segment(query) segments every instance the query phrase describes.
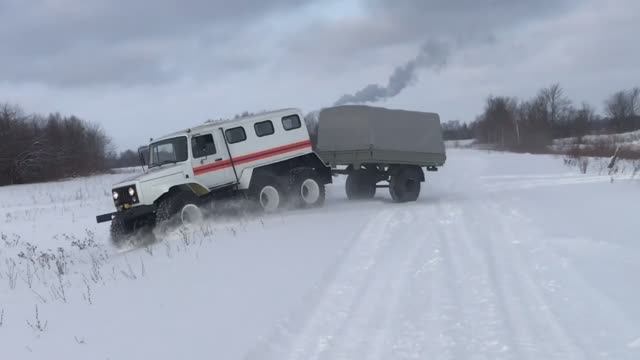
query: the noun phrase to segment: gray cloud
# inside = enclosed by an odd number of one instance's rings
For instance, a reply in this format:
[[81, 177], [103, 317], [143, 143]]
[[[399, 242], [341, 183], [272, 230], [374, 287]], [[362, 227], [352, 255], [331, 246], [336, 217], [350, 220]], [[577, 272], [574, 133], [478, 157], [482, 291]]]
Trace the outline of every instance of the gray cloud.
[[368, 85], [353, 94], [348, 94], [344, 95], [337, 100], [334, 105], [355, 104], [384, 100], [395, 96], [417, 79], [417, 70], [425, 68], [439, 69], [445, 66], [450, 52], [450, 44], [443, 41], [429, 40], [421, 46], [419, 53], [415, 58], [400, 66], [396, 67], [390, 77], [386, 86], [382, 86], [375, 84]]
[[[317, 22], [291, 40], [290, 47], [301, 57], [300, 62], [306, 64], [315, 59], [327, 59], [333, 63], [328, 69], [347, 72], [358, 71], [362, 64], [357, 61], [350, 63], [351, 59], [367, 58], [373, 60], [381, 53], [388, 54], [393, 46], [423, 46], [416, 58], [396, 67], [390, 76], [386, 85], [371, 84], [352, 94], [342, 95], [335, 104], [374, 102], [397, 96], [404, 89], [417, 81], [418, 72], [422, 69], [431, 68], [438, 70], [444, 66], [448, 57], [454, 56], [453, 50], [495, 44], [497, 39], [515, 29], [523, 27], [542, 18], [560, 14], [571, 8], [572, 0], [541, 0], [535, 2], [524, 0], [366, 0], [362, 2], [365, 16]], [[447, 39], [448, 46], [428, 39]], [[392, 55], [382, 55], [380, 62], [387, 62]]]
[[[0, 57], [0, 81], [16, 83], [33, 82], [57, 86], [80, 86], [106, 83], [124, 85], [147, 84], [173, 80], [195, 69], [222, 72], [256, 63], [245, 57], [253, 55], [232, 50], [239, 45], [233, 42], [240, 39], [255, 25], [277, 11], [292, 11], [314, 0], [277, 0], [273, 1], [245, 0], [230, 1], [220, 0], [194, 0], [186, 2], [177, 0], [102, 0], [86, 1], [80, 0], [34, 1], [3, 0], [0, 9], [0, 41], [3, 45], [3, 53]], [[229, 58], [233, 51], [239, 58]]]
[[400, 44], [419, 44], [430, 38], [448, 38], [467, 43], [475, 41], [484, 42], [488, 38], [546, 16], [562, 13], [570, 9], [575, 0], [432, 0], [362, 0], [364, 16], [312, 22], [306, 29], [290, 39], [288, 47], [309, 59], [325, 57], [329, 54], [342, 60], [370, 51]]
[[[0, 82], [18, 83], [36, 83], [64, 87], [77, 87], [109, 84], [127, 86], [165, 83], [185, 78], [207, 78], [263, 66], [271, 59], [286, 67], [302, 63], [310, 69], [316, 67], [347, 69], [348, 65], [361, 66], [360, 57], [366, 57], [370, 51], [403, 44], [417, 46], [428, 38], [453, 38], [458, 40], [471, 37], [481, 37], [503, 28], [507, 28], [539, 16], [560, 10], [568, 0], [541, 0], [536, 2], [518, 0], [361, 0], [363, 14], [352, 18], [318, 21], [296, 18], [299, 24], [310, 23], [308, 28], [281, 36], [278, 40], [268, 39], [274, 33], [267, 23], [277, 15], [294, 13], [308, 5], [326, 3], [321, 0], [191, 0], [186, 2], [178, 0], [0, 0], [0, 42], [3, 46], [3, 53], [0, 57]], [[245, 47], [258, 48], [269, 41], [285, 46], [277, 52], [267, 48], [265, 53], [237, 50]]]

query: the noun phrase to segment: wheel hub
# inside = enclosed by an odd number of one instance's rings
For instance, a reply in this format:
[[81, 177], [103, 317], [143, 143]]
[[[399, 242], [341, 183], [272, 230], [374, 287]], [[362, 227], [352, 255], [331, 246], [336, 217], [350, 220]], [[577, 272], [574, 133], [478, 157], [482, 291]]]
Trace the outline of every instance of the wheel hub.
[[307, 204], [311, 205], [316, 203], [320, 197], [320, 188], [318, 184], [315, 180], [311, 179], [306, 179], [301, 185], [300, 192], [301, 190], [301, 197], [303, 201]]
[[201, 222], [203, 218], [202, 213], [199, 207], [193, 204], [186, 204], [181, 210], [180, 214], [180, 218], [182, 225], [187, 226], [192, 226], [197, 224]]
[[280, 196], [278, 191], [275, 187], [271, 186], [265, 186], [260, 192], [259, 197], [260, 205], [265, 211], [270, 212], [277, 210], [279, 206], [280, 202]]

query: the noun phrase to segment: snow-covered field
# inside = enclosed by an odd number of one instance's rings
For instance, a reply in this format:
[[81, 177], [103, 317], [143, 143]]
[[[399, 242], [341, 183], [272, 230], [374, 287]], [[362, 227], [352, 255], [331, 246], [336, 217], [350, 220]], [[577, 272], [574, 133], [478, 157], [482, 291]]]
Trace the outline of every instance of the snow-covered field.
[[464, 139], [462, 140], [446, 140], [445, 142], [445, 146], [447, 149], [450, 148], [471, 148], [473, 144], [474, 144], [476, 140], [474, 139]]
[[45, 184], [0, 188], [0, 359], [524, 359], [640, 359], [640, 201], [640, 182], [625, 175], [580, 174], [576, 169], [565, 167], [560, 157], [497, 153], [476, 150], [448, 149], [448, 163], [439, 173], [429, 173], [421, 198], [415, 204], [394, 204], [382, 190], [373, 201], [349, 202], [345, 198], [341, 179], [329, 187], [327, 205], [320, 209], [284, 212], [276, 215], [235, 217], [219, 214], [198, 229], [177, 231], [153, 246], [120, 254], [107, 245], [108, 224], [95, 224], [95, 214], [111, 211], [110, 184], [131, 174], [117, 174]]

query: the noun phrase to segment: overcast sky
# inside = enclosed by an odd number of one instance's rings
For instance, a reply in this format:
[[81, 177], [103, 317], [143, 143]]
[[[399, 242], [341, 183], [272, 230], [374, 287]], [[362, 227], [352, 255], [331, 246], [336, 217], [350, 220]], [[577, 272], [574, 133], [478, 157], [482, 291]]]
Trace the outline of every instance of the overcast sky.
[[[614, 91], [640, 85], [640, 0], [234, 0], [0, 0], [0, 102], [16, 102], [31, 112], [74, 114], [102, 125], [119, 149], [134, 147], [164, 133], [244, 111], [297, 107], [306, 112], [329, 106], [346, 94], [352, 94], [373, 83], [385, 91], [379, 106], [440, 112], [442, 119], [473, 120], [489, 94], [527, 98], [551, 83], [560, 82], [574, 102], [588, 101], [600, 110], [605, 97]], [[396, 69], [396, 77], [406, 76], [408, 86], [400, 91], [389, 79]]]

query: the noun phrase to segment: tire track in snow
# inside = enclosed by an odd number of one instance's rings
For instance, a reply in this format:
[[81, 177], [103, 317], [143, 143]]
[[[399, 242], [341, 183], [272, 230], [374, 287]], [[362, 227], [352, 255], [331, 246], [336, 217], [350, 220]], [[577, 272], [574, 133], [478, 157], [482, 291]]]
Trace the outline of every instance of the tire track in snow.
[[[544, 358], [581, 359], [583, 355], [564, 329], [560, 325], [557, 318], [546, 316], [540, 312], [550, 307], [539, 295], [541, 288], [532, 281], [529, 275], [533, 268], [523, 267], [524, 262], [513, 252], [512, 233], [505, 229], [505, 213], [496, 211], [493, 207], [477, 202], [468, 203], [464, 209], [448, 206], [446, 212], [458, 212], [450, 225], [455, 231], [445, 233], [443, 253], [452, 253], [444, 257], [445, 263], [452, 262], [450, 271], [453, 280], [457, 279], [460, 284], [457, 290], [465, 327], [473, 329], [470, 333], [460, 332], [456, 333], [463, 338], [457, 340], [465, 349], [458, 349], [456, 354], [471, 354], [494, 359], [501, 358], [534, 359]], [[495, 223], [487, 222], [486, 219], [495, 219]], [[520, 229], [526, 233], [529, 229]]]
[[419, 242], [408, 236], [397, 236], [399, 232], [404, 234], [402, 230], [414, 221], [413, 214], [405, 209], [396, 213], [389, 225], [388, 241], [385, 251], [381, 252], [377, 261], [379, 265], [372, 269], [373, 282], [369, 283], [360, 303], [353, 310], [351, 321], [347, 323], [335, 344], [324, 356], [325, 359], [351, 359], [355, 356], [370, 359], [387, 359], [386, 353], [390, 345], [390, 335], [393, 331], [393, 317], [397, 310], [407, 284], [409, 270]]
[[423, 228], [410, 227], [399, 233], [397, 238], [409, 238], [414, 242], [413, 251], [403, 270], [397, 274], [403, 279], [404, 284], [395, 295], [398, 303], [390, 317], [391, 336], [386, 348], [381, 354], [385, 356], [380, 359], [418, 359], [442, 357], [448, 357], [450, 340], [442, 334], [443, 292], [444, 284], [442, 272], [443, 260], [438, 237], [432, 231], [422, 231], [434, 224], [434, 216], [438, 216], [438, 211], [430, 211], [427, 217], [424, 212], [417, 212], [414, 218], [420, 222]]
[[[516, 227], [523, 228], [530, 226], [521, 219], [511, 215], [501, 217], [501, 226], [508, 237], [516, 237], [519, 232], [524, 244], [537, 244], [535, 250], [519, 247], [512, 250], [519, 266], [528, 268], [523, 284], [530, 292], [538, 304], [543, 304], [535, 318], [545, 318], [553, 327], [545, 329], [554, 334], [547, 340], [556, 347], [556, 352], [560, 354], [558, 358], [582, 359], [591, 358], [637, 358], [638, 354], [629, 354], [625, 341], [632, 339], [634, 326], [606, 294], [592, 286], [589, 282], [569, 261], [558, 254], [542, 239], [535, 239], [536, 229], [516, 232]], [[619, 347], [614, 355], [605, 353], [594, 343], [596, 339], [612, 335], [606, 333], [606, 329], [614, 333], [615, 339], [610, 339], [608, 343], [619, 342]], [[536, 261], [539, 257], [543, 260], [545, 269], [551, 268], [555, 278], [544, 278]], [[584, 332], [587, 328], [591, 330], [590, 339], [573, 335]], [[492, 204], [496, 211], [507, 213], [499, 204]], [[575, 316], [573, 321], [566, 319], [571, 314]], [[551, 284], [554, 286], [545, 288], [544, 284]], [[558, 342], [557, 339], [565, 339], [565, 343]], [[563, 279], [558, 278], [558, 274], [564, 275]], [[543, 336], [550, 337], [546, 332]], [[521, 254], [526, 250], [528, 254]], [[576, 323], [576, 317], [580, 322]], [[570, 341], [571, 346], [567, 347]]]
[[[439, 297], [440, 306], [437, 308], [436, 313], [439, 318], [439, 326], [430, 332], [436, 334], [440, 332], [442, 351], [438, 353], [437, 357], [442, 358], [451, 358], [455, 359], [468, 358], [464, 352], [464, 348], [458, 345], [464, 342], [464, 335], [462, 335], [462, 324], [463, 320], [461, 315], [463, 307], [461, 303], [460, 293], [458, 285], [461, 279], [460, 274], [454, 264], [456, 239], [451, 236], [451, 232], [448, 226], [442, 226], [448, 221], [445, 219], [440, 221], [440, 226], [436, 226], [435, 237], [433, 240], [438, 244], [437, 248], [442, 258], [441, 267], [441, 271], [435, 273], [439, 275], [439, 281], [432, 284], [438, 284], [438, 288], [432, 288], [432, 294], [443, 293]], [[442, 209], [448, 217], [451, 213], [446, 213], [446, 209]]]
[[542, 288], [540, 284], [536, 284], [531, 275], [534, 269], [526, 265], [516, 247], [526, 246], [517, 234], [529, 234], [533, 231], [524, 224], [516, 231], [511, 223], [506, 221], [508, 211], [499, 211], [494, 202], [487, 202], [479, 210], [486, 216], [496, 219], [485, 244], [487, 248], [487, 259], [495, 269], [494, 276], [502, 298], [504, 302], [507, 315], [515, 334], [516, 349], [520, 358], [537, 359], [541, 357], [557, 359], [585, 359], [585, 352], [577, 346], [574, 340], [552, 312], [550, 305], [542, 295]]
[[[460, 209], [446, 205], [423, 207], [415, 206], [403, 211], [383, 212], [372, 219], [358, 236], [350, 250], [323, 290], [317, 306], [312, 308], [304, 325], [286, 328], [286, 337], [281, 334], [273, 338], [268, 350], [272, 357], [265, 356], [265, 351], [259, 351], [259, 358], [288, 359], [341, 359], [364, 358], [370, 359], [423, 358], [449, 359], [488, 355], [493, 359], [505, 357], [505, 339], [509, 333], [505, 328], [505, 315], [499, 312], [500, 307], [486, 272], [486, 266], [470, 244], [472, 237]], [[469, 284], [468, 277], [473, 274], [481, 274], [471, 292], [464, 290]], [[479, 333], [473, 338], [473, 330]]]
[[[403, 304], [400, 308], [401, 314], [395, 318], [404, 319], [395, 336], [395, 345], [389, 358], [442, 359], [465, 359], [472, 358], [487, 352], [473, 345], [473, 333], [487, 323], [493, 323], [495, 318], [487, 309], [478, 310], [467, 289], [469, 275], [477, 272], [472, 263], [461, 250], [464, 246], [460, 238], [464, 235], [465, 223], [459, 220], [462, 213], [460, 207], [438, 201], [437, 206], [425, 207], [417, 214], [417, 218], [423, 219], [418, 228], [413, 229], [412, 234], [422, 234], [422, 247], [412, 267], [415, 271], [408, 291], [402, 295]], [[479, 322], [474, 316], [482, 318]], [[492, 350], [493, 355], [499, 353]], [[492, 355], [492, 359], [500, 358]]]
[[448, 255], [444, 250], [442, 230], [440, 225], [448, 219], [441, 205], [413, 209], [416, 213], [414, 217], [421, 221], [397, 236], [415, 239], [415, 249], [404, 271], [398, 273], [403, 275], [405, 283], [402, 292], [395, 293], [399, 303], [391, 317], [392, 340], [384, 352], [384, 359], [437, 359], [466, 358], [463, 348], [458, 346], [460, 326], [459, 310], [456, 299], [456, 291], [452, 288], [446, 264]]
[[[362, 223], [351, 237], [352, 239], [340, 250], [336, 261], [331, 264], [311, 291], [305, 295], [301, 302], [305, 306], [298, 306], [285, 318], [276, 324], [274, 331], [266, 337], [260, 338], [257, 345], [250, 350], [245, 357], [246, 360], [279, 359], [284, 357], [284, 354], [290, 351], [291, 346], [290, 342], [297, 336], [308, 320], [310, 310], [314, 310], [319, 307], [327, 288], [336, 278], [340, 269], [344, 266], [353, 250], [358, 244], [358, 236], [369, 226], [371, 226], [372, 221], [368, 220], [363, 225]], [[380, 214], [373, 214], [374, 218]]]
[[[447, 202], [397, 206], [391, 205], [373, 216], [353, 237], [340, 260], [330, 268], [313, 301], [292, 317], [292, 321], [276, 330], [268, 343], [260, 344], [248, 359], [459, 359], [586, 359], [598, 357], [598, 348], [587, 343], [578, 334], [577, 329], [563, 319], [567, 305], [552, 302], [539, 273], [539, 267], [531, 255], [544, 239], [537, 239], [539, 231], [534, 225], [514, 217], [512, 208], [501, 207], [501, 203], [487, 198], [466, 200], [463, 204]], [[581, 294], [592, 298], [581, 309], [609, 308], [614, 307], [576, 273], [567, 274]], [[562, 259], [550, 252], [540, 259], [545, 266], [562, 267]], [[624, 325], [624, 321], [617, 314], [613, 322]], [[620, 339], [628, 344], [634, 339]], [[633, 346], [624, 346], [629, 351], [633, 351]]]
[[305, 321], [278, 329], [268, 344], [263, 344], [247, 358], [274, 359], [355, 359], [423, 358], [436, 355], [440, 358], [450, 358], [456, 351], [451, 330], [442, 331], [450, 324], [460, 324], [451, 320], [457, 309], [451, 305], [455, 297], [447, 285], [448, 275], [444, 272], [440, 254], [441, 236], [423, 229], [436, 228], [441, 212], [441, 207], [433, 207], [425, 213], [419, 206], [403, 205], [392, 210], [386, 210], [371, 219], [353, 242], [353, 246], [338, 265], [322, 290], [316, 306], [309, 309]]
[[[390, 251], [390, 242], [385, 241], [380, 243], [375, 253], [363, 263], [359, 270], [365, 275], [359, 280], [349, 275], [343, 276], [345, 271], [353, 273], [353, 268], [347, 264], [339, 270], [337, 279], [342, 279], [344, 288], [354, 290], [352, 297], [343, 297], [339, 300], [345, 300], [349, 301], [349, 307], [343, 310], [344, 319], [337, 328], [329, 332], [326, 336], [331, 338], [331, 344], [319, 354], [318, 358], [324, 359], [345, 358], [347, 354], [354, 352], [358, 349], [368, 349], [372, 344], [367, 347], [366, 339], [359, 336], [362, 331], [369, 333], [367, 325], [364, 321], [368, 320], [374, 326], [380, 322], [381, 315], [375, 312], [375, 305], [371, 299], [371, 293], [388, 283], [388, 276], [380, 277], [382, 265], [380, 259]], [[390, 239], [386, 234], [396, 221], [391, 216], [374, 228], [378, 229], [379, 225], [384, 225], [384, 231], [374, 230], [378, 233], [374, 239], [368, 226], [359, 237], [359, 241], [363, 236], [375, 242], [383, 238]], [[307, 358], [305, 356], [293, 358]], [[346, 291], [339, 295], [347, 294]], [[328, 302], [333, 303], [335, 299]]]
[[474, 245], [469, 225], [473, 223], [467, 220], [468, 214], [460, 207], [455, 207], [449, 204], [445, 208], [447, 212], [455, 215], [447, 228], [451, 229], [444, 239], [450, 248], [449, 263], [452, 280], [456, 280], [455, 286], [459, 287], [456, 292], [457, 296], [458, 309], [462, 313], [463, 327], [462, 339], [458, 339], [458, 343], [465, 347], [464, 356], [456, 358], [470, 358], [472, 354], [476, 356], [481, 355], [489, 356], [493, 359], [503, 358], [507, 349], [512, 345], [509, 336], [495, 292], [488, 275], [487, 265], [483, 261], [483, 257]]
[[288, 322], [277, 330], [269, 344], [263, 344], [264, 349], [259, 348], [250, 353], [247, 358], [298, 359], [320, 359], [330, 351], [336, 342], [342, 340], [337, 337], [344, 332], [352, 317], [355, 310], [362, 305], [363, 296], [374, 276], [374, 268], [386, 241], [391, 240], [388, 231], [396, 212], [389, 209], [385, 209], [372, 217], [358, 234], [342, 260], [328, 271], [332, 274], [324, 282], [320, 291], [314, 293], [319, 297], [314, 306], [300, 309], [306, 313], [300, 314], [301, 319], [294, 315]]
[[492, 238], [496, 236], [492, 224], [486, 222], [486, 219], [491, 218], [479, 204], [475, 202], [467, 204], [460, 221], [464, 225], [465, 233], [461, 238], [464, 243], [463, 247], [470, 257], [461, 261], [467, 266], [471, 265], [479, 280], [479, 290], [486, 302], [485, 306], [491, 315], [493, 328], [491, 332], [492, 336], [484, 333], [485, 338], [481, 345], [481, 352], [489, 352], [492, 358], [507, 358], [526, 359], [522, 351], [521, 335], [522, 331], [521, 326], [522, 320], [517, 318], [519, 314], [514, 309], [514, 305], [509, 300], [508, 286], [505, 282], [503, 268], [496, 257], [496, 251], [492, 245]]

